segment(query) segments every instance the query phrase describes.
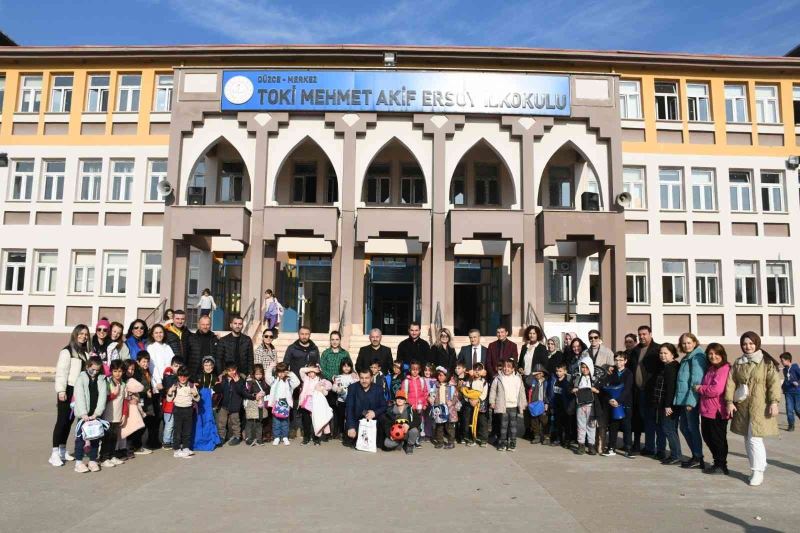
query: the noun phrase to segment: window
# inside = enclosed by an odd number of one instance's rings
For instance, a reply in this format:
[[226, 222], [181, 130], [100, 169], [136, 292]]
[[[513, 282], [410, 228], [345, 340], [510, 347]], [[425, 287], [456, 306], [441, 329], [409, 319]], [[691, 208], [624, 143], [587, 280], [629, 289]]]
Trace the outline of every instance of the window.
[[695, 266], [696, 294], [696, 300], [698, 304], [720, 304], [719, 292], [720, 286], [719, 263], [716, 261], [701, 261], [697, 260]]
[[659, 173], [660, 204], [661, 210], [680, 210], [682, 207], [682, 173], [680, 169], [676, 169], [660, 168]]
[[775, 124], [779, 122], [778, 86], [766, 85], [762, 86], [758, 85], [755, 87], [756, 99], [757, 122], [765, 124]]
[[44, 172], [41, 189], [42, 200], [47, 201], [59, 201], [63, 199], [64, 178], [65, 166], [65, 160], [53, 160], [44, 162]]
[[571, 173], [569, 168], [561, 167], [552, 167], [549, 171], [549, 207], [554, 208], [563, 208], [568, 209], [573, 208], [572, 178]]
[[746, 89], [745, 85], [739, 84], [725, 84], [725, 97], [726, 119], [727, 123], [743, 123], [748, 121], [747, 114]]
[[684, 261], [672, 260], [664, 260], [662, 263], [662, 293], [663, 303], [668, 304], [687, 304], [686, 291], [686, 264]]
[[94, 293], [95, 272], [95, 252], [83, 251], [79, 251], [73, 253], [72, 269], [72, 273], [70, 285], [72, 293], [79, 294], [90, 294]]
[[731, 210], [737, 212], [747, 212], [752, 211], [752, 189], [750, 176], [750, 172], [736, 171], [729, 172], [730, 190], [730, 194]]
[[148, 193], [147, 197], [148, 201], [160, 201], [163, 199], [163, 195], [159, 192], [158, 187], [159, 183], [167, 180], [167, 160], [161, 159], [149, 161], [148, 189]]
[[129, 160], [111, 162], [112, 167], [110, 201], [130, 201], [133, 182], [133, 176], [134, 162]]
[[[800, 86], [793, 86], [793, 103], [794, 121], [795, 125], [800, 125]], [[2, 104], [2, 79], [0, 79], [0, 107]]]
[[142, 294], [146, 296], [156, 296], [160, 294], [161, 257], [161, 252], [143, 252], [142, 265]]
[[475, 163], [474, 167], [475, 175], [475, 205], [500, 205], [500, 194], [498, 176], [498, 165], [489, 163]]
[[767, 276], [767, 304], [786, 305], [791, 305], [791, 281], [790, 276], [791, 270], [789, 262], [766, 262]]
[[763, 211], [768, 212], [783, 212], [785, 209], [784, 203], [783, 182], [783, 177], [782, 173], [776, 172], [761, 172], [761, 198]]
[[31, 200], [33, 185], [33, 174], [34, 164], [33, 160], [22, 160], [14, 162], [14, 171], [11, 181], [10, 200]]
[[220, 202], [231, 203], [243, 201], [244, 171], [244, 166], [242, 162], [228, 162], [222, 164], [222, 168], [219, 183], [219, 191], [218, 198]]
[[689, 83], [687, 86], [687, 93], [689, 121], [702, 122], [710, 122], [709, 86], [704, 83]]
[[601, 284], [599, 258], [588, 258], [590, 271], [589, 278], [589, 303], [599, 303], [600, 301]]
[[38, 113], [40, 109], [41, 94], [42, 86], [42, 75], [27, 75], [22, 77], [20, 93], [20, 105], [19, 112], [26, 113]]
[[656, 82], [655, 86], [656, 120], [679, 120], [679, 116], [678, 109], [679, 109], [677, 83], [673, 82]]
[[378, 203], [387, 204], [391, 202], [390, 187], [391, 180], [390, 175], [390, 166], [387, 164], [372, 164], [368, 170], [367, 185], [367, 203]]
[[79, 201], [99, 201], [100, 197], [100, 191], [102, 176], [102, 161], [98, 160], [81, 160], [80, 164]]
[[71, 106], [73, 79], [73, 75], [59, 75], [53, 77], [53, 86], [51, 91], [50, 112], [57, 113], [66, 113], [71, 110]]
[[35, 268], [35, 292], [40, 293], [54, 293], [55, 291], [57, 276], [57, 261], [58, 255], [56, 251], [37, 251], [35, 257], [36, 257]]
[[23, 250], [8, 250], [4, 252], [3, 263], [3, 291], [9, 293], [19, 293], [24, 290], [26, 259], [26, 252]]
[[735, 275], [735, 300], [737, 304], [747, 304], [754, 305], [758, 303], [758, 267], [756, 262], [744, 261], [737, 261], [734, 263]]
[[425, 181], [420, 167], [416, 165], [402, 165], [401, 170], [401, 204], [423, 204], [426, 200], [426, 192]]
[[5, 87], [5, 76], [0, 76], [0, 114], [2, 113], [2, 109], [4, 101]]
[[188, 281], [187, 296], [199, 296], [200, 264], [200, 252], [192, 249], [189, 256], [189, 266]]
[[327, 183], [326, 194], [326, 203], [335, 203], [338, 199], [338, 180], [335, 172], [332, 166], [328, 165]]
[[117, 103], [117, 111], [122, 112], [137, 112], [139, 108], [141, 75], [135, 74], [124, 74], [120, 76]]
[[317, 190], [317, 166], [315, 162], [309, 163], [294, 163], [293, 190], [293, 202], [300, 203], [315, 203]]
[[464, 165], [458, 165], [455, 170], [451, 186], [451, 202], [457, 206], [466, 204], [466, 189], [464, 171]]
[[575, 264], [573, 259], [568, 259], [558, 258], [549, 260], [550, 270], [550, 303], [560, 303], [575, 302], [573, 289], [574, 283], [574, 270]]
[[625, 167], [623, 170], [623, 190], [631, 196], [630, 209], [644, 209], [646, 206], [644, 169], [637, 167]]
[[154, 111], [159, 112], [171, 112], [171, 103], [173, 88], [173, 74], [162, 74], [156, 76], [156, 85], [155, 106]]
[[127, 272], [127, 252], [106, 252], [104, 260], [104, 294], [125, 294], [126, 290]]
[[640, 85], [639, 81], [627, 80], [621, 80], [619, 83], [619, 102], [621, 119], [642, 119], [641, 106], [641, 100]]
[[626, 260], [626, 280], [627, 302], [637, 304], [645, 304], [649, 302], [648, 279], [648, 264], [646, 260]]
[[206, 164], [204, 160], [197, 162], [194, 171], [190, 179], [189, 186], [192, 187], [197, 187], [204, 188], [205, 184]]
[[696, 169], [692, 169], [692, 201], [693, 209], [699, 211], [711, 211], [715, 209], [715, 198], [714, 189], [715, 185], [714, 174], [712, 170]]
[[90, 75], [89, 79], [87, 95], [87, 103], [86, 108], [87, 112], [108, 112], [109, 75]]

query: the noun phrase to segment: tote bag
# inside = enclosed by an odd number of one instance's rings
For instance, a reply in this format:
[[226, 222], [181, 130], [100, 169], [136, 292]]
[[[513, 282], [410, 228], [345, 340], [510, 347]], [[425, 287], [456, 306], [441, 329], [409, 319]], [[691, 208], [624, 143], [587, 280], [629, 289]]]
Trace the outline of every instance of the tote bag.
[[371, 420], [361, 419], [359, 423], [358, 432], [358, 436], [356, 444], [356, 450], [374, 453], [377, 453], [377, 445], [376, 441], [377, 433], [377, 420]]

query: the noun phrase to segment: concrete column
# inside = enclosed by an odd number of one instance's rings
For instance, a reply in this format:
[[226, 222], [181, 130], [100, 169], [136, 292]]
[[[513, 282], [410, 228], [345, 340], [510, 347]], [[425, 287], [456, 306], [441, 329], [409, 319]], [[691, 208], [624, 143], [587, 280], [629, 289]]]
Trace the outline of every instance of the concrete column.
[[341, 317], [338, 311], [338, 297], [340, 278], [340, 273], [342, 257], [341, 248], [335, 242], [331, 244], [333, 247], [331, 261], [331, 295], [329, 304], [330, 308], [329, 318], [330, 326], [329, 330], [338, 329]]
[[601, 287], [600, 319], [599, 323], [602, 334], [610, 346], [615, 347], [622, 346], [625, 333], [624, 329], [627, 310], [625, 268], [625, 257], [624, 250], [620, 251], [618, 246], [608, 246], [601, 250], [599, 259]]
[[184, 308], [186, 303], [187, 282], [188, 274], [190, 246], [180, 241], [171, 241], [169, 248], [173, 248], [173, 265], [172, 294], [172, 300], [168, 303], [175, 309]]
[[[276, 261], [277, 251], [276, 244], [272, 242], [265, 242], [263, 246], [263, 254], [261, 270], [262, 281], [261, 282], [262, 290], [271, 289], [275, 291], [276, 276], [277, 260]], [[263, 298], [261, 298], [258, 305], [260, 305]]]
[[432, 277], [431, 270], [432, 266], [431, 263], [432, 251], [429, 243], [424, 248], [421, 260], [420, 274], [422, 277], [420, 285], [421, 293], [421, 314], [420, 321], [422, 325], [423, 335], [426, 335], [425, 330], [432, 321], [431, 308], [431, 291]]
[[512, 335], [522, 334], [524, 317], [523, 312], [523, 271], [524, 253], [521, 246], [511, 244], [511, 291], [512, 305], [511, 309], [510, 326]]

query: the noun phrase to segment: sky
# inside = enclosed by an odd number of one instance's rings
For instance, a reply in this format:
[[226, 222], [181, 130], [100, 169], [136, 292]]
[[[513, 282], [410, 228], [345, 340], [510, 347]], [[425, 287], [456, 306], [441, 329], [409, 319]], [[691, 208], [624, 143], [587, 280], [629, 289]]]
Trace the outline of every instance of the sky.
[[0, 29], [22, 45], [243, 44], [393, 44], [503, 46], [608, 50], [630, 50], [759, 55], [783, 55], [800, 42], [797, 24], [800, 0], [771, 1], [767, 0], [644, 0], [636, 1], [614, 0], [496, 0], [489, 2], [444, 0], [396, 1], [310, 0], [291, 1], [255, 0], [0, 0]]

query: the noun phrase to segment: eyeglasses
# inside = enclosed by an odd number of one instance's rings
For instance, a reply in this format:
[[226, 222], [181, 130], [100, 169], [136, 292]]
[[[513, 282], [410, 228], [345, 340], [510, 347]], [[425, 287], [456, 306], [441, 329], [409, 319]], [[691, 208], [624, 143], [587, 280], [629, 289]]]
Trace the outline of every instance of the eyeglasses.
[[106, 332], [109, 330], [105, 328], [98, 328], [97, 327], [96, 332]]
[[596, 340], [600, 338], [601, 337], [594, 335], [596, 336], [589, 336], [588, 338], [591, 340]]
[[132, 330], [142, 330], [145, 328], [142, 326], [137, 326], [139, 325], [132, 327]]
[[273, 335], [264, 335], [264, 338], [267, 339], [272, 339], [274, 338]]

